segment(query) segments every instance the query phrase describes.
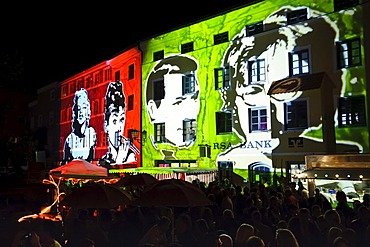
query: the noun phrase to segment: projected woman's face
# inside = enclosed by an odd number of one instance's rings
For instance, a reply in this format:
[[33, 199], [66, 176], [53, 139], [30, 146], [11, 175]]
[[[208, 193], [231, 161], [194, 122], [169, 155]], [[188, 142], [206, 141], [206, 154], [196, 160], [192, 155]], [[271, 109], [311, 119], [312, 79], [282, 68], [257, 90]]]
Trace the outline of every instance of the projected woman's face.
[[116, 147], [120, 146], [120, 139], [123, 134], [123, 129], [125, 125], [125, 118], [126, 116], [124, 107], [120, 106], [118, 106], [118, 110], [116, 111], [112, 111], [108, 121], [107, 129], [109, 141], [109, 143]]
[[77, 121], [82, 125], [90, 116], [89, 117], [90, 105], [88, 99], [84, 97], [80, 97], [78, 100], [77, 105], [77, 113], [78, 111], [77, 117]]

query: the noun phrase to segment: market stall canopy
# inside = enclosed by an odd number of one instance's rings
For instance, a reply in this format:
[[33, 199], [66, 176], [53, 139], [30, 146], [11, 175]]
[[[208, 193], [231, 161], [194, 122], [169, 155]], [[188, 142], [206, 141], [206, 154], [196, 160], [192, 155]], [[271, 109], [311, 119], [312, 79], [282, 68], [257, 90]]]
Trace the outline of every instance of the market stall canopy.
[[306, 165], [306, 169], [301, 175], [300, 173], [301, 178], [331, 179], [360, 180], [370, 180], [370, 154], [337, 154], [333, 155], [307, 155], [305, 158]]
[[139, 198], [134, 201], [135, 205], [139, 206], [150, 207], [156, 206], [177, 207], [192, 207], [212, 205], [212, 201], [208, 199], [207, 195], [201, 190], [198, 186], [186, 181], [179, 179], [166, 179], [155, 182], [144, 189]]
[[60, 206], [66, 206], [78, 209], [99, 208], [103, 208], [110, 209], [118, 207], [120, 205], [127, 205], [131, 203], [133, 198], [130, 193], [122, 190], [109, 184], [89, 184], [75, 189], [69, 194], [61, 201]]
[[75, 159], [70, 162], [62, 166], [56, 168], [49, 171], [49, 175], [50, 175], [57, 178], [63, 177], [72, 178], [107, 178], [108, 176], [108, 172], [107, 168], [92, 164], [85, 160], [81, 159]]

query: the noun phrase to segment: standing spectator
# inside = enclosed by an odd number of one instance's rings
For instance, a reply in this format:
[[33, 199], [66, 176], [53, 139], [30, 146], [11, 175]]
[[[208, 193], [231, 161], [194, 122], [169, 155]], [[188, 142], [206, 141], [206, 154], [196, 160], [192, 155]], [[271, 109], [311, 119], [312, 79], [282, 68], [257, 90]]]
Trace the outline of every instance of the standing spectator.
[[354, 210], [348, 205], [347, 197], [344, 191], [337, 191], [336, 195], [337, 205], [335, 208], [337, 211], [343, 215], [342, 219], [342, 223], [344, 226], [348, 226], [352, 220], [354, 218], [355, 214]]
[[229, 235], [225, 233], [221, 233], [223, 234], [220, 234], [220, 238], [222, 243], [222, 247], [232, 247], [234, 246], [232, 237]]
[[159, 222], [153, 225], [144, 235], [139, 242], [139, 246], [143, 246], [146, 244], [151, 244], [155, 247], [165, 247], [171, 242], [167, 237], [171, 228], [171, 221], [168, 217], [164, 216], [162, 216], [159, 221]]
[[217, 228], [217, 230], [222, 230], [228, 234], [233, 238], [234, 238], [238, 227], [238, 224], [234, 216], [234, 215], [233, 211], [229, 209], [225, 209], [223, 212], [222, 217], [220, 224]]
[[274, 231], [271, 227], [267, 225], [262, 222], [262, 217], [260, 211], [254, 211], [252, 215], [252, 224], [258, 231], [258, 233], [256, 235], [262, 238], [264, 242], [264, 244], [268, 246], [272, 244], [274, 240]]
[[370, 224], [370, 209], [367, 207], [362, 205], [358, 210], [357, 217], [350, 222], [349, 227], [353, 229], [357, 232], [359, 242], [362, 243], [366, 241], [366, 230], [367, 228]]
[[264, 247], [266, 246], [262, 238], [261, 238], [257, 236], [252, 236], [247, 240], [246, 247]]
[[255, 235], [255, 228], [251, 225], [246, 223], [242, 223], [238, 228], [236, 234], [234, 243], [234, 247], [242, 247], [246, 245], [247, 241], [250, 237]]
[[300, 247], [300, 246], [294, 234], [293, 234], [291, 230], [283, 228], [279, 229], [277, 229], [276, 234], [276, 247]]

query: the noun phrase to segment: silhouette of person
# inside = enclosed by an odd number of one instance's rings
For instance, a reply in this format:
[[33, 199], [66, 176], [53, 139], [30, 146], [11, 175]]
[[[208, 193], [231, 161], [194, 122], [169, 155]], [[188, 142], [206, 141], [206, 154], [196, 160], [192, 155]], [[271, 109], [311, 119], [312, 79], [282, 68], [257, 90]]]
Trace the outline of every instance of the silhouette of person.
[[93, 160], [95, 153], [95, 149], [97, 141], [96, 133], [94, 128], [89, 125], [91, 114], [90, 101], [88, 97], [88, 92], [83, 88], [75, 92], [72, 110], [72, 131], [68, 136], [65, 141], [64, 148], [64, 153], [62, 161], [62, 165], [71, 161], [74, 159], [83, 159], [89, 161]]

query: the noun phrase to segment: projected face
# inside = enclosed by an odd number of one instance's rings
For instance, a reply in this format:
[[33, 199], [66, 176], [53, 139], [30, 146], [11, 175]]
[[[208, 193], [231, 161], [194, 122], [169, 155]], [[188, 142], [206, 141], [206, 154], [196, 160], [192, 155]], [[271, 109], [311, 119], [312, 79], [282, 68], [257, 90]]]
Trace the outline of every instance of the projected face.
[[173, 56], [164, 59], [157, 64], [152, 71], [148, 79], [146, 93], [148, 114], [152, 123], [154, 124], [156, 131], [154, 138], [154, 142], [158, 142], [169, 143], [178, 147], [187, 147], [194, 143], [196, 135], [197, 117], [199, 110], [199, 87], [196, 75], [198, 65], [193, 59], [183, 56]]
[[[262, 35], [246, 37], [246, 30], [235, 36], [225, 54], [223, 63], [231, 66], [232, 90], [225, 90], [221, 92], [224, 103], [222, 110], [233, 109], [233, 126], [235, 131], [245, 143], [234, 147], [236, 153], [259, 153], [263, 156], [267, 153], [271, 153], [279, 144], [279, 138], [271, 138], [271, 119], [276, 118], [283, 126], [284, 122], [284, 103], [293, 101], [301, 96], [302, 92], [298, 90], [284, 91], [287, 86], [294, 87], [298, 85], [280, 85], [283, 93], [270, 96], [267, 93], [273, 82], [286, 78], [312, 73], [311, 64], [321, 63], [318, 57], [311, 58], [311, 50], [320, 51], [322, 57], [335, 57], [335, 52], [332, 45], [337, 38], [337, 27], [328, 18], [312, 10], [306, 10], [316, 20], [287, 25], [286, 10], [296, 10], [290, 7], [285, 7], [268, 16], [264, 21], [265, 30], [269, 30]], [[265, 125], [259, 125], [255, 129], [251, 124], [251, 118], [252, 113], [256, 115], [266, 113], [267, 120]], [[258, 149], [252, 147], [254, 142], [269, 143], [263, 147]], [[335, 63], [325, 65], [328, 71], [335, 71]], [[253, 163], [259, 161], [260, 157], [255, 156], [255, 161], [252, 157], [248, 163]], [[332, 81], [341, 82], [339, 76]], [[264, 118], [258, 118], [260, 122]], [[326, 37], [321, 39], [317, 37]]]
[[95, 157], [95, 148], [97, 140], [96, 137], [96, 133], [93, 127], [89, 126], [90, 119], [91, 115], [90, 102], [88, 97], [88, 93], [84, 88], [75, 92], [74, 103], [72, 109], [72, 131], [67, 137], [64, 144], [64, 150], [63, 159], [61, 165], [78, 158], [83, 159], [90, 161]]
[[88, 98], [88, 94], [86, 90], [82, 89], [75, 92], [74, 103], [72, 113], [72, 126], [73, 132], [75, 132], [82, 136], [83, 134], [86, 130], [89, 125], [89, 123], [91, 115], [90, 102]]
[[104, 129], [107, 134], [108, 138], [108, 151], [102, 159], [105, 161], [106, 165], [117, 164], [123, 164], [135, 161], [137, 160], [136, 153], [132, 150], [136, 150], [134, 146], [131, 143], [129, 139], [124, 136], [124, 131], [126, 120], [126, 109], [125, 96], [123, 92], [123, 84], [119, 81], [109, 83], [106, 94], [105, 101], [105, 114]]

